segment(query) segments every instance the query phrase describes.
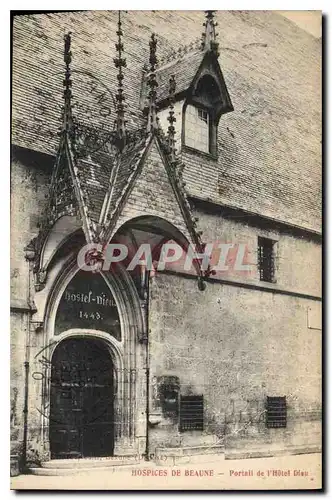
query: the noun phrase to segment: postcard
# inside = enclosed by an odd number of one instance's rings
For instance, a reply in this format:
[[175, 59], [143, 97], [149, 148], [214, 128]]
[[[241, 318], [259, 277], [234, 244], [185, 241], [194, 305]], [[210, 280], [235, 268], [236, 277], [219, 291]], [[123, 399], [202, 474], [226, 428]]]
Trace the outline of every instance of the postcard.
[[318, 490], [322, 488], [322, 360], [321, 221], [322, 216], [321, 11], [83, 11], [16, 13], [12, 15], [11, 275], [11, 489], [149, 490]]

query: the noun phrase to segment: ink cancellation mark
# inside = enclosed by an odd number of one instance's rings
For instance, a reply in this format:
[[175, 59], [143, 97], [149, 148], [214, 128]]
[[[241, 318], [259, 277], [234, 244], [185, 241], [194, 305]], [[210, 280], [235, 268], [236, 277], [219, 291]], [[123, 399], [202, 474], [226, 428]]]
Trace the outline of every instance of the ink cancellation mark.
[[[115, 99], [112, 92], [104, 82], [90, 71], [72, 70], [71, 74], [72, 86], [72, 110], [75, 133], [77, 151], [78, 157], [86, 157], [101, 150], [108, 152], [111, 145], [114, 134], [115, 111], [116, 107]], [[44, 133], [53, 137], [55, 132], [44, 129]], [[57, 79], [62, 76], [62, 72], [58, 72], [53, 76]], [[42, 131], [44, 124], [38, 124]], [[62, 107], [62, 103], [58, 105]]]
[[73, 82], [73, 116], [75, 125], [78, 153], [79, 156], [88, 156], [101, 150], [108, 152], [114, 133], [115, 109], [115, 99], [110, 89], [97, 77], [88, 71], [73, 70], [72, 74]]

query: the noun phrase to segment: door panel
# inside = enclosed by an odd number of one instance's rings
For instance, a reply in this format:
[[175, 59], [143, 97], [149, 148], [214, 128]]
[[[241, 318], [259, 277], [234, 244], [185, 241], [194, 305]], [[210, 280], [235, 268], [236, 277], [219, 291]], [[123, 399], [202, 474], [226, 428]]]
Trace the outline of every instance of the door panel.
[[50, 424], [50, 442], [52, 458], [69, 458], [101, 456], [112, 456], [114, 447], [113, 366], [109, 354], [101, 341], [94, 339], [89, 340], [75, 338], [61, 342], [55, 351], [52, 360]]

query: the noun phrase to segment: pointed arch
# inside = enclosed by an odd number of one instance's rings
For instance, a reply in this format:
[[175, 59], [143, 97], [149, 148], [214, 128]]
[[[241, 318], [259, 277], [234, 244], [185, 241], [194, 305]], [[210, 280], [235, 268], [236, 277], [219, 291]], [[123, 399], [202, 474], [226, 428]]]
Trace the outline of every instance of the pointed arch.
[[82, 224], [80, 220], [76, 217], [68, 215], [64, 215], [57, 220], [48, 233], [43, 244], [40, 255], [40, 268], [46, 271], [59, 250], [68, 243], [68, 242], [78, 231], [81, 232]]
[[[134, 230], [145, 232], [149, 234], [155, 234], [160, 236], [160, 240], [157, 242], [151, 242], [159, 246], [163, 243], [173, 239], [186, 253], [192, 244], [192, 243], [182, 231], [172, 223], [162, 217], [151, 215], [143, 215], [145, 216], [140, 216], [129, 219], [122, 223], [117, 229], [110, 241], [112, 241], [119, 234]], [[197, 275], [201, 278], [202, 272], [200, 264], [195, 258], [193, 262]], [[136, 241], [136, 245], [140, 242]]]

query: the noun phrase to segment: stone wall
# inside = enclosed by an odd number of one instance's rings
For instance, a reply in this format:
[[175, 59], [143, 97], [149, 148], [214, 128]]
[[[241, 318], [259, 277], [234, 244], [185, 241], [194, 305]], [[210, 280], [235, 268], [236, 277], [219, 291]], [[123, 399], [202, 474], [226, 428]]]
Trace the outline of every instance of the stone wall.
[[40, 224], [47, 202], [47, 197], [51, 173], [49, 164], [53, 164], [54, 159], [46, 156], [23, 150], [13, 150], [13, 156], [14, 156], [11, 169], [11, 284], [11, 301], [23, 301], [25, 306], [27, 305], [29, 283], [28, 282], [27, 263], [24, 257], [24, 249], [29, 243], [38, 233]]
[[[151, 345], [150, 350], [151, 378], [169, 375], [179, 377], [181, 394], [204, 394], [205, 430], [179, 433], [177, 424], [164, 419], [151, 432], [150, 441], [152, 446], [178, 446], [225, 443], [226, 449], [253, 450], [258, 449], [267, 453], [276, 448], [287, 449], [310, 449], [320, 444], [321, 372], [321, 331], [307, 328], [307, 307], [314, 305], [312, 300], [256, 290], [246, 289], [218, 283], [209, 283], [204, 293], [199, 291], [195, 280], [172, 275], [159, 274], [152, 280], [149, 324]], [[287, 396], [288, 416], [287, 429], [266, 429], [264, 408], [266, 396], [281, 396]]]
[[14, 151], [11, 172], [11, 188], [12, 192], [11, 203], [11, 431], [12, 455], [20, 455], [22, 450], [24, 418], [25, 370], [24, 365], [26, 360], [27, 346], [29, 342], [29, 320], [31, 308], [33, 304], [29, 296], [29, 264], [25, 259], [24, 249], [37, 233], [41, 215], [47, 201], [45, 197], [49, 180], [48, 159], [40, 155], [34, 155], [28, 152], [20, 152]]
[[11, 413], [10, 417], [11, 425], [11, 455], [20, 455], [22, 450], [24, 418], [24, 383], [25, 379], [24, 372], [25, 350], [25, 344], [28, 326], [28, 314], [16, 311], [11, 311], [11, 348], [10, 353], [11, 377], [10, 381], [11, 395]]
[[[244, 217], [237, 221], [232, 217], [224, 217], [217, 214], [209, 213], [196, 210], [195, 215], [199, 218], [198, 229], [202, 231], [202, 239], [206, 242], [213, 242], [218, 241], [225, 243], [241, 244], [246, 246], [246, 262], [252, 266], [253, 272], [245, 272], [237, 271], [233, 266], [229, 266], [229, 270], [221, 273], [219, 277], [245, 283], [264, 286], [273, 289], [316, 296], [321, 297], [321, 247], [320, 243], [310, 239], [285, 232], [277, 231], [271, 222], [270, 228], [264, 227], [247, 222], [253, 217]], [[275, 241], [275, 283], [260, 282], [257, 263], [258, 245], [258, 237], [264, 237]]]

